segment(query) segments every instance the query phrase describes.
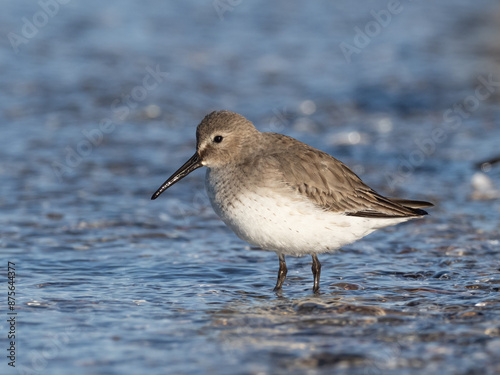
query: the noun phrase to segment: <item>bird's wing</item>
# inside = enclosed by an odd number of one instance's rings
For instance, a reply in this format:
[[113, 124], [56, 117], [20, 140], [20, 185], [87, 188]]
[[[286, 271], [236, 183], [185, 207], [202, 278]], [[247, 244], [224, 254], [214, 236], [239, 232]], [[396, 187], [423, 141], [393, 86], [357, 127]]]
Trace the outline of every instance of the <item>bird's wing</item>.
[[415, 208], [423, 208], [435, 206], [432, 203], [424, 201], [410, 200], [398, 198], [388, 198], [392, 201], [406, 207]]
[[271, 152], [258, 159], [266, 163], [269, 170], [280, 176], [285, 184], [299, 194], [305, 196], [324, 210], [352, 216], [385, 218], [419, 216], [428, 214], [419, 208], [432, 205], [427, 202], [409, 201], [384, 197], [369, 187], [353, 172], [344, 164], [330, 155], [289, 137], [281, 136], [274, 141], [285, 144], [289, 147], [279, 147], [280, 151]]

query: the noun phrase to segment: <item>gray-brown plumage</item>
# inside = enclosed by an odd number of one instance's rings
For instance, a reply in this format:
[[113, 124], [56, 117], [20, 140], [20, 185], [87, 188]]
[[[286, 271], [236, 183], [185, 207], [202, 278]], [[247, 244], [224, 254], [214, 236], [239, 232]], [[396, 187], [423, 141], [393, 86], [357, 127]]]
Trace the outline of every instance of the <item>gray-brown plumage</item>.
[[353, 172], [344, 164], [335, 158], [321, 151], [290, 137], [274, 133], [261, 133], [261, 136], [266, 138], [264, 144], [270, 143], [276, 145], [274, 151], [264, 148], [255, 154], [252, 166], [257, 166], [261, 169], [269, 169], [270, 173], [281, 177], [282, 181], [295, 191], [307, 197], [317, 205], [327, 211], [337, 212], [352, 216], [377, 217], [384, 217], [388, 218], [410, 216], [419, 216], [428, 214], [420, 208], [433, 206], [426, 202], [384, 197], [369, 187]]

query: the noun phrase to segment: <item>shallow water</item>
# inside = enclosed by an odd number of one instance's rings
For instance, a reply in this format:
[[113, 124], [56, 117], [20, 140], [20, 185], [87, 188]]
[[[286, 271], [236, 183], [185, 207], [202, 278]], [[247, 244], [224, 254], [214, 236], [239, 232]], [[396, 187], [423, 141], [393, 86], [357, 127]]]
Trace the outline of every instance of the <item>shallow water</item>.
[[[55, 6], [45, 25], [39, 3], [3, 3], [0, 26], [4, 47], [0, 52], [2, 136], [0, 140], [0, 256], [3, 284], [1, 331], [3, 347], [7, 348], [7, 261], [16, 263], [16, 369], [3, 356], [1, 373], [42, 374], [184, 374], [351, 373], [355, 374], [500, 373], [500, 202], [500, 164], [479, 168], [477, 163], [500, 155], [498, 38], [500, 9], [494, 1], [400, 2], [399, 12], [346, 62], [339, 43], [353, 44], [357, 27], [364, 30], [389, 3], [378, 0], [362, 5], [346, 2], [214, 2], [230, 6], [218, 14], [213, 2], [186, 1], [173, 5], [151, 0], [143, 3], [93, 0]], [[203, 172], [198, 170], [152, 203], [150, 194], [194, 152], [194, 127], [208, 111], [224, 108], [243, 113], [261, 129], [290, 135], [337, 156], [382, 194], [434, 201], [430, 217], [383, 230], [321, 259], [322, 265], [321, 294], [313, 295], [309, 257], [287, 259], [289, 274], [282, 293], [272, 293], [278, 266], [276, 254], [253, 249], [233, 235], [214, 214], [204, 193]], [[8, 40], [9, 31], [21, 36], [25, 18], [40, 25], [15, 49]]]

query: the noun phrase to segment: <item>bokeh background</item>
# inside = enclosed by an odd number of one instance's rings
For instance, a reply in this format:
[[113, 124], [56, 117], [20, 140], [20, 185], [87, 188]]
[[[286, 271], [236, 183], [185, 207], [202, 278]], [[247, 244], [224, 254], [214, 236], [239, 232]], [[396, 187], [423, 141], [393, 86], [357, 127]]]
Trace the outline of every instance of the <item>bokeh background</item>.
[[[1, 1], [0, 20], [0, 161], [0, 270], [2, 285], [0, 330], [2, 347], [7, 349], [7, 261], [16, 263], [17, 319], [16, 368], [9, 367], [4, 355], [0, 365], [2, 374], [254, 374], [287, 373], [419, 374], [424, 373], [484, 374], [500, 373], [500, 260], [499, 255], [500, 165], [485, 162], [499, 156], [500, 126], [500, 7], [497, 1], [284, 1], [215, 0], [202, 2], [42, 0], [38, 2]], [[152, 203], [149, 199], [158, 186], [194, 152], [195, 128], [206, 113], [224, 108], [246, 115], [261, 130], [288, 134], [342, 159], [371, 186], [385, 195], [433, 201], [436, 205], [425, 219], [385, 229], [321, 259], [323, 266], [321, 293], [313, 296], [309, 257], [288, 259], [289, 273], [282, 294], [272, 293], [278, 266], [276, 254], [252, 249], [229, 231], [211, 210], [203, 188], [204, 172], [198, 170]]]

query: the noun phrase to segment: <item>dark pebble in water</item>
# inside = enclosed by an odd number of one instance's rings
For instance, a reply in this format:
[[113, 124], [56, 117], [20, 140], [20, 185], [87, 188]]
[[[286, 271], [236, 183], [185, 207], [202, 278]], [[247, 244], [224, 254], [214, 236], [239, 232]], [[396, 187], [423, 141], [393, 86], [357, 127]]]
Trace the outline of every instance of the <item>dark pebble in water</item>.
[[49, 219], [54, 220], [61, 220], [64, 216], [63, 214], [57, 213], [49, 213], [47, 215], [46, 213], [46, 217]]
[[342, 364], [353, 366], [357, 366], [362, 365], [367, 359], [363, 355], [351, 353], [330, 353], [324, 352], [322, 353], [315, 354], [308, 358], [300, 360], [301, 365], [309, 367], [327, 367]]
[[477, 284], [474, 284], [470, 285], [466, 285], [465, 287], [466, 289], [477, 290], [485, 290], [490, 289], [490, 287], [489, 285]]
[[295, 308], [297, 313], [307, 313], [319, 310], [323, 310], [327, 309], [327, 305], [318, 303], [310, 302], [302, 302], [304, 303], [299, 303]]
[[424, 274], [420, 273], [406, 273], [401, 276], [405, 278], [416, 279], [420, 279], [425, 277]]
[[355, 284], [345, 283], [336, 283], [331, 285], [332, 289], [352, 290], [359, 290], [360, 288], [359, 286]]
[[450, 279], [452, 278], [450, 274], [446, 271], [441, 271], [436, 273], [431, 277], [436, 279], [445, 280]]

